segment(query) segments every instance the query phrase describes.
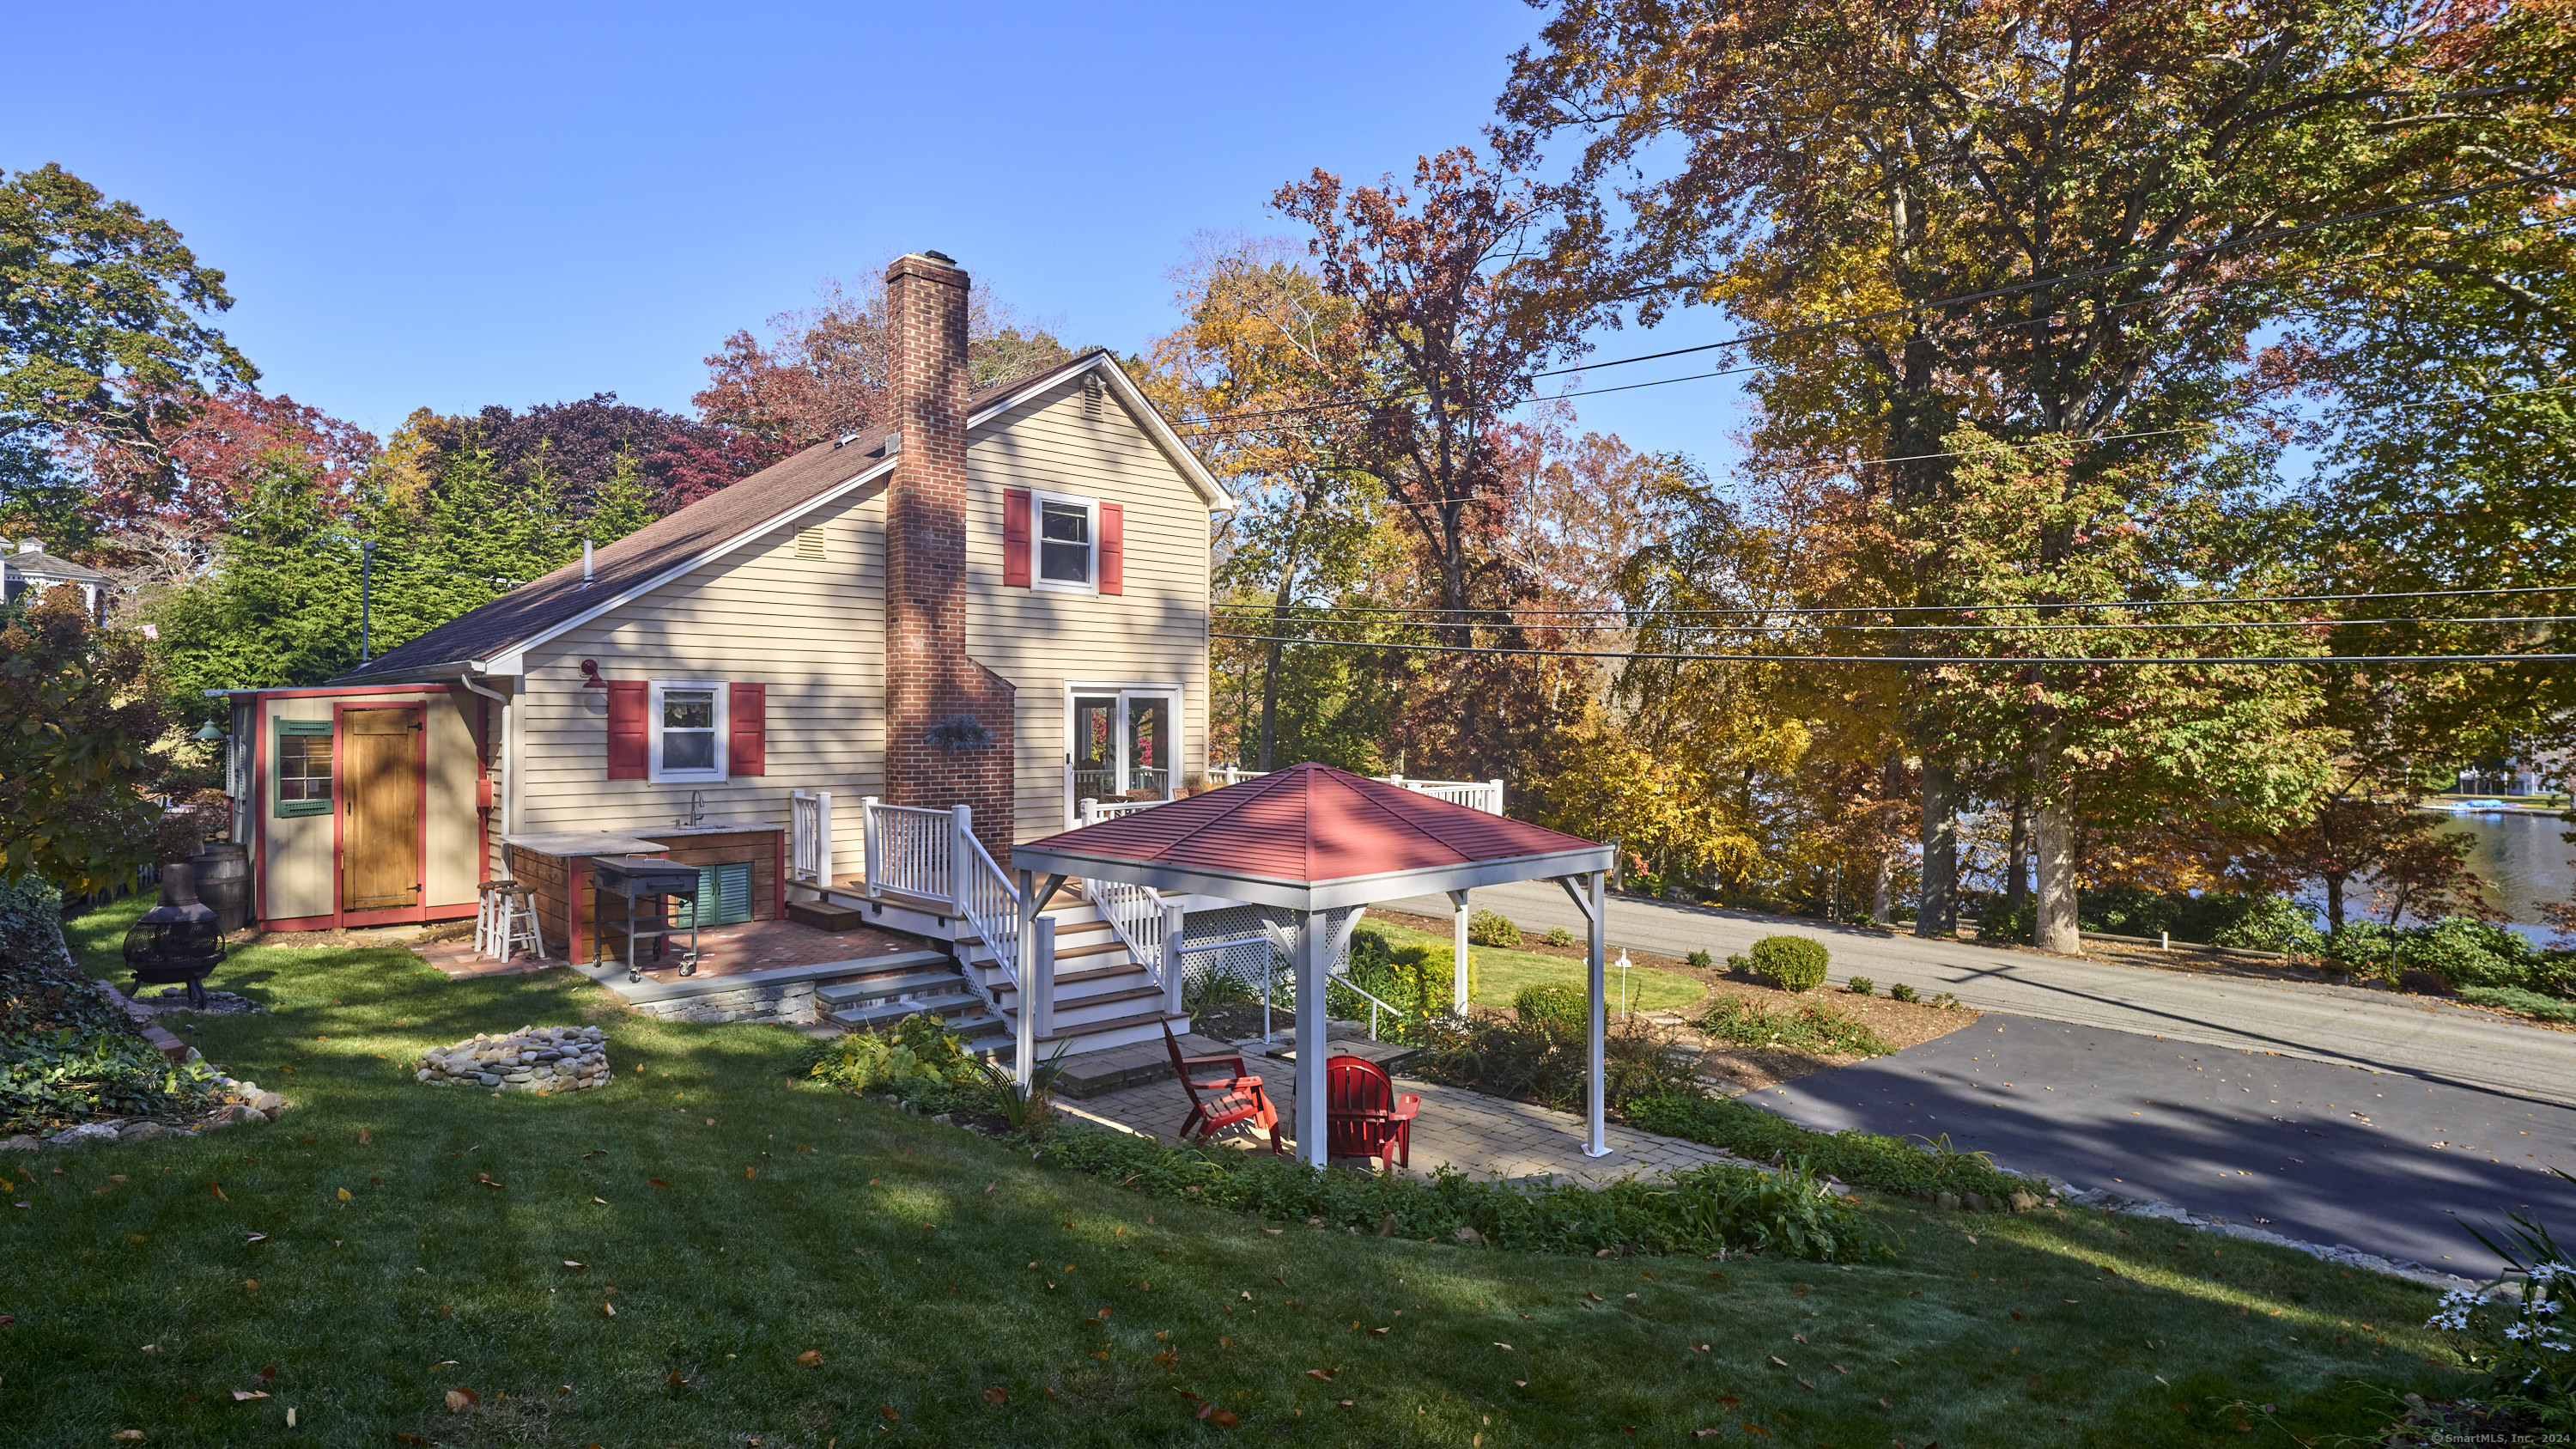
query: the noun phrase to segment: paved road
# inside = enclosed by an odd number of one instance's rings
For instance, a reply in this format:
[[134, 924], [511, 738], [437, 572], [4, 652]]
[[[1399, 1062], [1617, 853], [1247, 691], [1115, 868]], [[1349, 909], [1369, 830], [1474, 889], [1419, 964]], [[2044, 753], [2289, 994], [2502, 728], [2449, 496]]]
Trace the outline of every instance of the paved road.
[[[1926, 996], [1945, 989], [1973, 1007], [2196, 1044], [2262, 1051], [2413, 1075], [2427, 1083], [2500, 1093], [2559, 1105], [2576, 1105], [2576, 1035], [2540, 1030], [2433, 1000], [2320, 984], [2276, 983], [2037, 955], [1719, 910], [1614, 897], [1609, 941], [1674, 957], [1702, 948], [1721, 958], [1781, 929], [1817, 936], [1831, 947], [1835, 982], [1854, 974], [1871, 977], [1882, 991], [1895, 982], [1912, 984]], [[1501, 911], [1528, 930], [1561, 925], [1580, 932], [1583, 918], [1559, 888], [1543, 882], [1476, 890], [1471, 903]], [[1446, 917], [1445, 899], [1417, 898], [1384, 903], [1390, 908]]]
[[2477, 1278], [2501, 1266], [2459, 1226], [2464, 1221], [2494, 1229], [2511, 1209], [2528, 1206], [2564, 1234], [2576, 1229], [2576, 1188], [2544, 1172], [2550, 1165], [2576, 1171], [2576, 1109], [2290, 1057], [1989, 1012], [1974, 1025], [1886, 1058], [1816, 1074], [1747, 1096], [1801, 1124], [1824, 1130], [1855, 1128], [1902, 1137], [1947, 1135], [1955, 1147], [1991, 1152], [2002, 1166], [2182, 1206], [2196, 1213], [2262, 1226], [2302, 1241], [2351, 1246]]

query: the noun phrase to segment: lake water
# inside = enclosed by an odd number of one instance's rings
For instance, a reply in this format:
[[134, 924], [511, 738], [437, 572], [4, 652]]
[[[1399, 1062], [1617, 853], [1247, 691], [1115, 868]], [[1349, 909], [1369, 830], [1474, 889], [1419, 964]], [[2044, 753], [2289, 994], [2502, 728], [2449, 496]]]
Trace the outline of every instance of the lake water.
[[[2488, 901], [2504, 913], [2510, 925], [2544, 944], [2556, 935], [2539, 912], [2542, 903], [2569, 901], [2576, 888], [2576, 868], [2569, 865], [2576, 848], [2560, 838], [2570, 827], [2555, 815], [2501, 813], [2454, 816], [2444, 827], [2447, 833], [2469, 835], [2475, 843], [2466, 865], [2483, 880]], [[2348, 919], [2375, 916], [2368, 885], [2359, 883], [2346, 891]], [[2301, 893], [2323, 924], [2323, 891]], [[2410, 915], [2407, 925], [2424, 924]]]

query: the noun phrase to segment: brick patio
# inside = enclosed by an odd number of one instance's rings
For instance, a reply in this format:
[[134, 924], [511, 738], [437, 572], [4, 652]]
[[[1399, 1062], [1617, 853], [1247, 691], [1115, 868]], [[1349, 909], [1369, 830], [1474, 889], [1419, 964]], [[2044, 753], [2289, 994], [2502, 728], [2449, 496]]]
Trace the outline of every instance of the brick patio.
[[[1627, 1176], [1656, 1176], [1713, 1163], [1757, 1165], [1712, 1147], [1609, 1124], [1604, 1136], [1611, 1155], [1596, 1159], [1583, 1156], [1584, 1122], [1578, 1115], [1398, 1075], [1396, 1089], [1423, 1099], [1412, 1133], [1410, 1175], [1423, 1178], [1443, 1163], [1477, 1177], [1531, 1178], [1551, 1176], [1596, 1184]], [[1190, 1107], [1184, 1089], [1166, 1072], [1161, 1079], [1062, 1104], [1078, 1120], [1091, 1117], [1170, 1142]], [[1294, 1123], [1294, 1063], [1262, 1057], [1260, 1042], [1239, 1046], [1248, 1069], [1260, 1076], [1285, 1125]], [[1267, 1147], [1246, 1125], [1220, 1134], [1216, 1140], [1251, 1151]], [[1198, 1055], [1227, 1048], [1185, 1037], [1184, 1050]], [[1336, 1159], [1335, 1163], [1367, 1167], [1365, 1159]], [[1369, 1042], [1336, 1042], [1331, 1046], [1365, 1048]]]
[[[697, 977], [731, 976], [781, 967], [817, 965], [918, 950], [925, 944], [913, 937], [867, 927], [829, 932], [781, 918], [703, 929]], [[521, 956], [506, 967], [475, 952], [470, 940], [426, 943], [412, 947], [415, 953], [453, 978], [465, 979], [538, 970], [559, 963], [559, 958], [534, 963]], [[677, 955], [668, 953], [658, 966], [639, 951], [639, 962], [648, 980], [679, 979]], [[613, 929], [602, 944], [601, 956], [623, 962], [622, 943]], [[674, 952], [688, 943], [685, 935], [674, 939]], [[561, 951], [561, 941], [550, 941], [550, 950]]]

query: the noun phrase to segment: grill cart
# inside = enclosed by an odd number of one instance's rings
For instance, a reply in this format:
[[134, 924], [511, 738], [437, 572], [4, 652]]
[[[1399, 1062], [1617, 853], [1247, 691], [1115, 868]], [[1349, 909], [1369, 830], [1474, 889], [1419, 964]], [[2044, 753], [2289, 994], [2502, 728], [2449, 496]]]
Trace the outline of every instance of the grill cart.
[[[602, 900], [598, 927], [622, 926], [625, 934], [625, 953], [630, 982], [642, 979], [636, 952], [638, 941], [651, 940], [653, 961], [660, 962], [668, 939], [681, 933], [672, 926], [671, 902], [686, 901], [690, 905], [689, 948], [680, 955], [680, 975], [693, 975], [698, 961], [697, 904], [700, 878], [696, 867], [645, 855], [592, 856], [592, 881]], [[605, 897], [621, 897], [626, 905], [622, 923], [609, 912]], [[591, 964], [599, 964], [603, 931], [593, 931]]]

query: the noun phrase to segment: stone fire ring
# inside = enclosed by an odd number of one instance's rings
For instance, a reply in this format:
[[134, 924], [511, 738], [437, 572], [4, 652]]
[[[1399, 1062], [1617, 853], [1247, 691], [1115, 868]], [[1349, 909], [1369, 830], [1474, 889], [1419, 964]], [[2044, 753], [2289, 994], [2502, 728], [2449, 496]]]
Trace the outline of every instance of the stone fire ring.
[[499, 1037], [481, 1034], [448, 1047], [428, 1051], [415, 1073], [416, 1080], [432, 1086], [463, 1086], [495, 1091], [580, 1091], [605, 1084], [611, 1079], [603, 1031], [599, 1028], [530, 1027]]

